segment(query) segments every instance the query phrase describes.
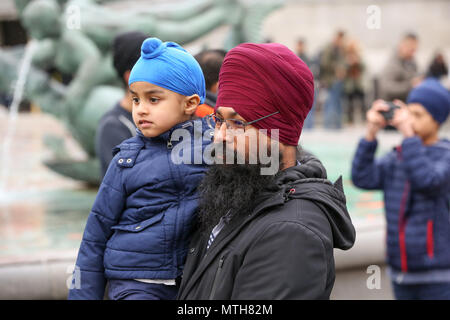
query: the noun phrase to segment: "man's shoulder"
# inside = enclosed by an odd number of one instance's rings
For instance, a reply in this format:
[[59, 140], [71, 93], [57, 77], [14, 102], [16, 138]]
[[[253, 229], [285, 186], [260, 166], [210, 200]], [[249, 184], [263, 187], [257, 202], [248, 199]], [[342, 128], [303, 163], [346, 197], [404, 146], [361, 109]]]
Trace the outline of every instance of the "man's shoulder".
[[278, 226], [282, 224], [286, 225], [286, 230], [293, 232], [312, 232], [322, 237], [325, 234], [327, 234], [327, 238], [331, 238], [331, 228], [328, 220], [321, 206], [313, 200], [300, 198], [298, 199], [291, 199], [281, 206], [277, 206], [269, 210], [254, 221], [254, 227], [261, 232], [267, 232], [272, 227]]
[[132, 119], [131, 117], [131, 113], [130, 113], [121, 107], [119, 103], [118, 103], [113, 106], [106, 112], [103, 115], [100, 119], [99, 124], [105, 123], [106, 122], [111, 123], [111, 122], [120, 124], [121, 122], [119, 119], [120, 116], [125, 116], [128, 120]]
[[97, 135], [109, 135], [110, 132], [114, 132], [118, 127], [122, 127], [122, 125], [118, 118], [118, 113], [115, 106], [113, 108], [107, 111], [100, 119], [98, 123], [97, 130]]

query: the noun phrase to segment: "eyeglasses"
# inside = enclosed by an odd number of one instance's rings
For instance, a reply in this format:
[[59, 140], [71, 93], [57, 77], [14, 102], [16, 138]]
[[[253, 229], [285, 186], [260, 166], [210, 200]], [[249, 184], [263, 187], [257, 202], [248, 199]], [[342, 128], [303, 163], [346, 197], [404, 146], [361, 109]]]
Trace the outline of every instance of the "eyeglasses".
[[242, 120], [236, 119], [224, 119], [217, 117], [214, 113], [207, 116], [206, 115], [208, 126], [212, 129], [217, 129], [221, 127], [223, 123], [227, 123], [226, 124], [227, 129], [244, 129], [245, 131], [246, 126], [250, 125], [264, 119], [276, 114], [280, 112], [278, 111], [276, 112], [275, 112], [255, 120], [248, 122]]

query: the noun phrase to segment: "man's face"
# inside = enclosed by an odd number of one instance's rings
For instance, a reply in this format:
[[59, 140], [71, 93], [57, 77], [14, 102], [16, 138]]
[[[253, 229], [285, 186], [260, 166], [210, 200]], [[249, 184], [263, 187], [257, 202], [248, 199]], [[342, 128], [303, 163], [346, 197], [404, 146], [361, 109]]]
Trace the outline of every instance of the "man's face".
[[[228, 121], [229, 127], [228, 129], [225, 121], [221, 125], [216, 124], [214, 135], [214, 143], [218, 145], [222, 145], [230, 150], [233, 150], [236, 154], [238, 158], [245, 159], [245, 164], [253, 164], [260, 163], [259, 152], [265, 152], [266, 154], [270, 154], [271, 138], [264, 134], [259, 130], [251, 125], [248, 125], [243, 128], [234, 125], [234, 121]], [[245, 122], [247, 121], [241, 116], [231, 107], [218, 107], [216, 111], [216, 116], [221, 119], [231, 120], [233, 119]], [[231, 159], [226, 159], [226, 151], [221, 155], [217, 155], [219, 161], [221, 157], [224, 163], [230, 163]]]
[[[199, 212], [199, 226], [201, 230], [209, 232], [218, 222], [220, 218], [226, 215], [237, 216], [247, 215], [251, 212], [255, 204], [256, 199], [264, 189], [274, 186], [275, 176], [279, 169], [282, 154], [279, 149], [279, 145], [272, 129], [272, 138], [261, 133], [262, 131], [250, 125], [245, 126], [245, 129], [233, 129], [233, 121], [228, 121], [229, 127], [225, 121], [221, 125], [216, 123], [214, 139], [215, 162], [209, 168], [198, 189], [200, 195]], [[218, 107], [216, 111], [216, 117], [222, 120], [229, 120], [233, 119], [247, 122], [232, 107]], [[222, 159], [216, 150], [225, 148]], [[246, 161], [239, 162], [242, 158]]]
[[340, 48], [343, 47], [344, 43], [344, 35], [343, 33], [339, 33], [335, 36], [334, 43], [335, 46]]
[[[225, 215], [235, 217], [249, 214], [254, 207], [256, 199], [264, 189], [273, 185], [275, 174], [279, 171], [280, 154], [276, 146], [271, 145], [272, 139], [265, 135], [259, 134], [261, 130], [249, 125], [242, 129], [233, 129], [233, 121], [227, 121], [229, 125], [225, 122], [215, 127], [214, 141], [215, 161], [209, 168], [198, 189], [200, 197], [199, 210], [198, 216], [200, 229], [208, 233], [218, 223], [219, 219]], [[218, 107], [216, 111], [216, 117], [220, 119], [246, 121], [231, 107]], [[219, 148], [223, 150], [223, 154], [218, 153]], [[270, 150], [276, 150], [266, 157]], [[242, 158], [246, 161], [239, 162]], [[272, 160], [276, 156], [276, 161]]]
[[304, 42], [302, 41], [298, 41], [297, 44], [297, 53], [299, 54], [304, 52]]
[[417, 40], [410, 38], [406, 38], [400, 43], [399, 48], [399, 55], [404, 59], [410, 60], [410, 59], [414, 58], [415, 53], [417, 49], [418, 44]]

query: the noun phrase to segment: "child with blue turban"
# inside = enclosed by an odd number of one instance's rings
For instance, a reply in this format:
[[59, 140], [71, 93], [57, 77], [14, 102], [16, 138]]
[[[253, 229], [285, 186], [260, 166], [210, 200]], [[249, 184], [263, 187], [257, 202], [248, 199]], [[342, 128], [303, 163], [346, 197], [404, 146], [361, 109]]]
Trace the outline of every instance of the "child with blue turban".
[[[174, 42], [163, 42], [156, 38], [149, 38], [142, 43], [141, 56], [130, 73], [129, 86], [133, 101], [132, 115], [137, 128], [137, 135], [125, 141], [114, 149], [115, 156], [111, 162], [100, 187], [88, 219], [79, 251], [68, 299], [103, 299], [107, 281], [109, 299], [175, 299], [186, 256], [197, 205], [197, 187], [207, 168], [202, 156], [201, 164], [175, 163], [171, 154], [179, 144], [184, 144], [183, 152], [200, 153], [210, 143], [211, 139], [202, 139], [207, 126], [202, 119], [192, 120], [196, 109], [205, 99], [205, 81], [201, 68], [193, 56]], [[183, 140], [175, 132], [183, 129]]]

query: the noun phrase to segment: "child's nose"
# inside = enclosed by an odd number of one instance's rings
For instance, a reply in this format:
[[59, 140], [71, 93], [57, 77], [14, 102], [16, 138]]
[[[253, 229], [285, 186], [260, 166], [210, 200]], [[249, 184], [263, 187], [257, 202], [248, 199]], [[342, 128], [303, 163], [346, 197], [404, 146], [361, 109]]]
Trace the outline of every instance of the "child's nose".
[[149, 107], [144, 103], [140, 103], [140, 104], [133, 106], [135, 107], [138, 114], [141, 115], [147, 115], [149, 112]]

